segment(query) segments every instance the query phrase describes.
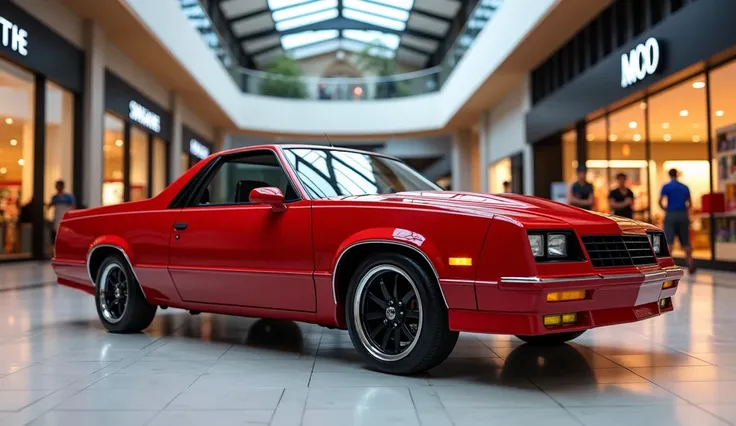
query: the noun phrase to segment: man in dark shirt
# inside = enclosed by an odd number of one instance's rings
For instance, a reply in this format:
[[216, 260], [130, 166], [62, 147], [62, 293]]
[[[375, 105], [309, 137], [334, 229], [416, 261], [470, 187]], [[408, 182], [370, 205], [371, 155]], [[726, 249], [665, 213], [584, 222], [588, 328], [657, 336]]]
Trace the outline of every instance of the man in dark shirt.
[[633, 214], [634, 194], [630, 189], [626, 187], [627, 176], [623, 173], [620, 173], [615, 177], [619, 186], [611, 191], [608, 199], [610, 207], [614, 215], [620, 216], [628, 218], [633, 218]]
[[588, 210], [592, 210], [595, 202], [594, 188], [586, 179], [587, 169], [584, 165], [580, 165], [577, 170], [577, 181], [572, 184], [568, 196], [568, 203], [571, 205]]

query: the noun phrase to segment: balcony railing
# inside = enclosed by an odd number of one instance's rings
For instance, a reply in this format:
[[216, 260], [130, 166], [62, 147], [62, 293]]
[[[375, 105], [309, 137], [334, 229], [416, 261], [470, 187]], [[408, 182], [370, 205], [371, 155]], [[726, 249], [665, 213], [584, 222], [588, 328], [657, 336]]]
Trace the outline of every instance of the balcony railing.
[[352, 101], [387, 99], [422, 95], [439, 91], [490, 20], [494, 17], [504, 0], [479, 0], [458, 36], [440, 65], [423, 70], [384, 77], [345, 78], [341, 77], [287, 77], [262, 71], [238, 67], [233, 58], [237, 57], [227, 40], [218, 29], [204, 9], [196, 6], [197, 2], [213, 0], [179, 0], [185, 14], [199, 31], [205, 41], [245, 93], [268, 96], [318, 100], [329, 100]]

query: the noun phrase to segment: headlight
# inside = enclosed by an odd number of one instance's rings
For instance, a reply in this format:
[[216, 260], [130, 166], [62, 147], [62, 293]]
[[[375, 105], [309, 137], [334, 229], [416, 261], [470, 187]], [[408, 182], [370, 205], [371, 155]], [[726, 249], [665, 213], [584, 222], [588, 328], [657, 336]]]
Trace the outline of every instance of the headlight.
[[657, 257], [665, 257], [670, 256], [665, 241], [663, 233], [647, 233], [652, 249], [654, 253]]
[[548, 234], [547, 239], [547, 256], [551, 258], [562, 258], [567, 257], [567, 240], [566, 235], [562, 234]]
[[533, 255], [535, 258], [544, 256], [544, 239], [542, 235], [528, 235], [529, 241]]

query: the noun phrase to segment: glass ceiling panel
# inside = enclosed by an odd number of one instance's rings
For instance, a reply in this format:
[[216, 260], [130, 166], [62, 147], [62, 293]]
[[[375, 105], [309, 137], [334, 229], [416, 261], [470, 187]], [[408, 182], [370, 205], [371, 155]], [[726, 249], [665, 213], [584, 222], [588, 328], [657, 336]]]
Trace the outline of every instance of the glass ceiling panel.
[[299, 33], [286, 35], [281, 38], [282, 47], [286, 50], [292, 49], [315, 43], [334, 39], [339, 37], [339, 30], [324, 30], [322, 31], [307, 31]]
[[393, 7], [385, 6], [361, 0], [343, 0], [344, 7], [353, 9], [386, 18], [398, 20], [404, 22], [408, 21], [409, 15], [409, 11]]
[[379, 45], [389, 49], [394, 50], [398, 48], [400, 42], [400, 38], [398, 35], [389, 33], [384, 33], [377, 31], [351, 30], [344, 30], [342, 35], [346, 38], [362, 42], [371, 45]]
[[278, 22], [326, 10], [326, 9], [337, 8], [338, 0], [319, 0], [308, 3], [274, 11], [272, 15], [274, 22]]
[[315, 0], [268, 0], [267, 2], [269, 7], [272, 11], [283, 8], [289, 7], [314, 1]]
[[370, 0], [374, 3], [379, 3], [390, 6], [407, 10], [411, 10], [414, 4], [414, 0]]
[[343, 10], [343, 16], [346, 18], [379, 26], [398, 31], [403, 31], [406, 27], [406, 22], [404, 22], [367, 13], [353, 9], [347, 8]]
[[284, 31], [332, 19], [338, 17], [339, 13], [337, 8], [298, 17], [291, 19], [280, 21], [275, 23], [276, 30], [280, 31]]

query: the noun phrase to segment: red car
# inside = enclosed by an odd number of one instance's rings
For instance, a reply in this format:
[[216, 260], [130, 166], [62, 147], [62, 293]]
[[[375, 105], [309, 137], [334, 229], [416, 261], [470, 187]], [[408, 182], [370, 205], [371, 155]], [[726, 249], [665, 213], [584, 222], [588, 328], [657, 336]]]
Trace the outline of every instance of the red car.
[[452, 351], [460, 331], [516, 335], [526, 342], [555, 345], [575, 338], [590, 328], [642, 320], [673, 310], [671, 299], [683, 274], [670, 257], [661, 230], [645, 223], [593, 213], [537, 197], [506, 194], [496, 195], [444, 191], [397, 159], [382, 155], [346, 149], [296, 146], [257, 146], [221, 152], [201, 161], [154, 199], [68, 212], [59, 227], [53, 264], [59, 283], [93, 294], [101, 322], [110, 332], [138, 332], [149, 326], [158, 307], [173, 307], [191, 311], [292, 320], [348, 329], [356, 348], [376, 369], [393, 373], [412, 373], [428, 369], [442, 362]]

